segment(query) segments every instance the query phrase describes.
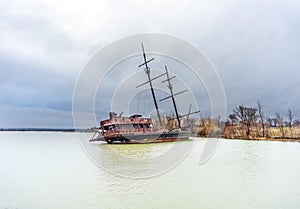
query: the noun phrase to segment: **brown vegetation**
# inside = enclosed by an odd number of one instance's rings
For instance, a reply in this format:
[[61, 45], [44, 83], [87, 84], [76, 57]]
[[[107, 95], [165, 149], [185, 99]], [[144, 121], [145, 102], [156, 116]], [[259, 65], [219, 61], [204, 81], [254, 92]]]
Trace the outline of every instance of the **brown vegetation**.
[[229, 115], [229, 120], [226, 124], [224, 130], [223, 137], [233, 139], [237, 138], [242, 139], [246, 139], [279, 140], [285, 140], [289, 141], [294, 140], [300, 140], [300, 131], [299, 120], [293, 120], [293, 115], [292, 111], [288, 108], [287, 118], [289, 120], [285, 121], [284, 119], [279, 113], [275, 113], [275, 117], [271, 118], [272, 117], [266, 118], [263, 111], [263, 105], [258, 101], [257, 108], [251, 107], [240, 106], [233, 109], [234, 113]]
[[204, 117], [206, 118], [201, 118], [197, 127], [195, 131], [197, 136], [202, 137], [222, 137], [223, 135], [223, 134], [225, 123], [220, 120], [220, 117], [213, 119], [209, 117]]
[[[222, 121], [220, 115], [216, 118], [206, 117], [201, 118], [198, 120], [194, 118], [181, 118], [181, 127], [190, 128], [195, 136], [204, 137], [220, 137], [234, 139], [242, 139], [265, 140], [295, 141], [300, 141], [300, 120], [294, 120], [294, 116], [291, 109], [287, 110], [286, 121], [279, 113], [275, 113], [274, 117], [267, 117], [264, 112], [263, 106], [259, 100], [257, 103], [257, 107], [249, 107], [242, 105], [238, 106], [233, 109], [233, 113], [229, 114], [228, 120], [226, 122]], [[173, 129], [178, 127], [177, 121], [173, 115], [162, 114], [162, 122], [164, 127], [168, 129]], [[158, 126], [157, 120], [153, 120], [155, 127]]]

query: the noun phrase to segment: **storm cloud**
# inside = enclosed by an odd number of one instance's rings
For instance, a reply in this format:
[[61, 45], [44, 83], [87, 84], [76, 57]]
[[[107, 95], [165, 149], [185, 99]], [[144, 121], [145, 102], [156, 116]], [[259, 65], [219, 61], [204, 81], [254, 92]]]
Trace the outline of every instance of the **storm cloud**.
[[189, 42], [201, 50], [211, 60], [223, 83], [227, 101], [227, 111], [230, 112], [236, 105], [255, 105], [258, 99], [263, 103], [266, 114], [270, 116], [277, 112], [285, 116], [288, 108], [292, 109], [296, 117], [300, 117], [299, 82], [300, 76], [299, 72], [300, 68], [299, 60], [300, 48], [300, 4], [298, 0], [257, 1], [236, 0], [222, 1], [215, 0], [211, 1], [140, 1], [136, 0], [124, 1], [97, 1], [91, 0], [83, 1], [14, 0], [0, 2], [0, 127], [72, 127], [72, 98], [75, 83], [81, 71], [90, 58], [101, 48], [122, 37], [144, 32], [163, 33], [173, 35]]

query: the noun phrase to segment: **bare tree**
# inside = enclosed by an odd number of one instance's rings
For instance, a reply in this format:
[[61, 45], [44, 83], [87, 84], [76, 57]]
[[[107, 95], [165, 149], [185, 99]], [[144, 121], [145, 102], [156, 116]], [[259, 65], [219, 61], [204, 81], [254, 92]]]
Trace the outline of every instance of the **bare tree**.
[[293, 121], [293, 114], [291, 109], [288, 109], [288, 115], [287, 113], [288, 119], [288, 125], [290, 129], [291, 137], [293, 137], [292, 129]]
[[234, 115], [239, 121], [240, 123], [246, 127], [246, 136], [249, 137], [250, 135], [251, 127], [255, 124], [257, 116], [256, 113], [257, 113], [257, 109], [256, 108], [241, 106], [239, 106], [233, 109]]
[[259, 100], [258, 100], [257, 104], [258, 110], [258, 115], [260, 119], [262, 130], [262, 136], [265, 137], [265, 118], [263, 108], [263, 106]]
[[232, 125], [237, 125], [237, 124], [239, 121], [236, 115], [237, 114], [230, 114], [229, 116], [230, 122], [228, 122]]
[[268, 122], [270, 127], [277, 127], [278, 126], [276, 118], [274, 118], [269, 117], [267, 118], [267, 122]]
[[281, 137], [284, 138], [285, 138], [284, 125], [284, 121], [282, 117], [281, 117], [279, 113], [275, 113], [275, 115], [276, 121], [279, 126], [281, 134]]
[[288, 109], [288, 115], [287, 113], [288, 119], [288, 125], [291, 129], [292, 125], [293, 119], [293, 114], [291, 110], [292, 109]]

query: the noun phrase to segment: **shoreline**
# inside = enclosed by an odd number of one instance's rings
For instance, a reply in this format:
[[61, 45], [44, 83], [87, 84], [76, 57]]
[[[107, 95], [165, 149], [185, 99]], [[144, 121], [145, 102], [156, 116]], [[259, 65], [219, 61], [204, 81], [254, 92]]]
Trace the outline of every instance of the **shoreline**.
[[92, 129], [83, 129], [65, 128], [0, 128], [0, 132], [94, 132], [94, 130]]
[[[91, 133], [95, 131], [92, 129], [76, 129], [68, 128], [64, 129], [48, 128], [2, 128], [1, 127], [0, 132], [67, 132], [65, 133], [80, 132]], [[300, 138], [255, 138], [229, 138], [221, 137], [217, 137], [215, 138], [220, 138], [226, 140], [239, 140], [258, 141], [270, 141], [289, 142], [295, 142], [300, 143]], [[192, 136], [190, 137], [209, 139], [213, 138], [215, 137]]]
[[288, 138], [223, 138], [222, 136], [222, 139], [229, 140], [242, 140], [257, 141], [272, 141], [287, 142], [295, 142], [300, 143], [300, 139], [298, 138], [294, 139]]

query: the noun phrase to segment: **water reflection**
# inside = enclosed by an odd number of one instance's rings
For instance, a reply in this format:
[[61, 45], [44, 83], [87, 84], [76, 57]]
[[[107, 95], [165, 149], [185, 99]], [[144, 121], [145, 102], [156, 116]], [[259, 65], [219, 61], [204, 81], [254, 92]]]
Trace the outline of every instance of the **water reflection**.
[[115, 144], [111, 145], [107, 144], [90, 144], [85, 144], [85, 148], [88, 150], [88, 154], [98, 163], [101, 168], [108, 172], [118, 175], [133, 178], [145, 178], [154, 176], [159, 175], [171, 169], [179, 163], [186, 157], [194, 143], [193, 141], [182, 141], [178, 142], [155, 143], [151, 144], [119, 144], [121, 145]]

